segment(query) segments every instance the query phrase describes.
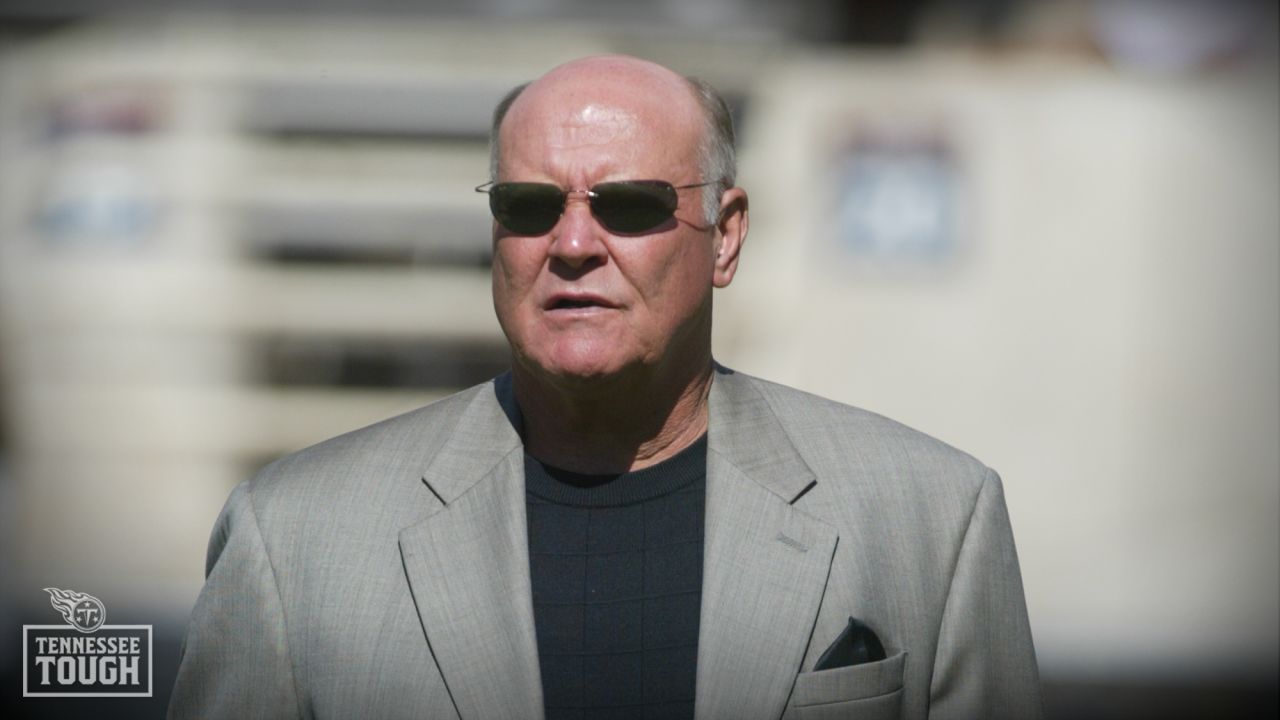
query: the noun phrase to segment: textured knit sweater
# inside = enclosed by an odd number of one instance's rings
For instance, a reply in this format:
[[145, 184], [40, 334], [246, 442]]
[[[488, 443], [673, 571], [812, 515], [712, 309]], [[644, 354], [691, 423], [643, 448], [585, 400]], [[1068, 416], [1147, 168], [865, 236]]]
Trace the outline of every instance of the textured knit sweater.
[[706, 436], [678, 454], [652, 467], [619, 475], [581, 475], [550, 467], [526, 455], [525, 466], [533, 606], [547, 720], [634, 718], [693, 718], [702, 571], [706, 460]]

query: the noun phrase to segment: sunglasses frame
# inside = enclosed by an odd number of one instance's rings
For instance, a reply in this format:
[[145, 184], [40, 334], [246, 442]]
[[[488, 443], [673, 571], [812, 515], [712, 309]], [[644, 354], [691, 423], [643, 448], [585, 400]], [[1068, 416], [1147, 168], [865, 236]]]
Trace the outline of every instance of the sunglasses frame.
[[[489, 195], [491, 213], [499, 224], [509, 231], [519, 235], [531, 236], [544, 235], [555, 228], [567, 207], [570, 195], [583, 195], [587, 200], [593, 217], [607, 230], [614, 233], [626, 235], [636, 235], [650, 232], [672, 218], [679, 206], [678, 191], [715, 185], [717, 181], [708, 181], [694, 184], [678, 185], [662, 180], [626, 180], [602, 182], [582, 190], [576, 189], [566, 190], [552, 183], [508, 181], [503, 182], [489, 181], [476, 187], [475, 192]], [[597, 189], [606, 185], [651, 185], [671, 194], [670, 203], [664, 203], [665, 217], [646, 227], [635, 229], [621, 229], [614, 227], [599, 213], [595, 202], [600, 195]], [[505, 186], [535, 186], [541, 188], [552, 188], [560, 194], [559, 211], [554, 222], [541, 232], [522, 232], [503, 223], [495, 206], [498, 195], [494, 192]]]

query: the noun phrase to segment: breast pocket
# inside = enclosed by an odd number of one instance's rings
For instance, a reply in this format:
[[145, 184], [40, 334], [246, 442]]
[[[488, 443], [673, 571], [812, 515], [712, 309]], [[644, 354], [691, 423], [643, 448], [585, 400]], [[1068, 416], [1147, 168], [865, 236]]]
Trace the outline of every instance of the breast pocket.
[[900, 652], [885, 660], [853, 666], [803, 673], [797, 676], [792, 702], [797, 720], [832, 720], [838, 718], [857, 718], [861, 720], [886, 720], [900, 717], [902, 699], [906, 653]]

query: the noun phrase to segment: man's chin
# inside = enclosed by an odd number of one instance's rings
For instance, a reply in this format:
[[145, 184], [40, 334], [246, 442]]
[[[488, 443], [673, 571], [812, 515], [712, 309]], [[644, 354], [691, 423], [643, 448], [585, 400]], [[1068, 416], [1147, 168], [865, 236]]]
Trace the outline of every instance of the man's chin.
[[626, 362], [622, 359], [602, 353], [576, 354], [544, 358], [527, 357], [520, 362], [530, 379], [562, 387], [592, 387], [610, 383], [642, 371], [642, 362]]
[[568, 386], [577, 385], [582, 386], [597, 385], [615, 380], [628, 374], [626, 367], [618, 367], [605, 363], [573, 363], [569, 364], [559, 364], [544, 368], [543, 375], [560, 385]]

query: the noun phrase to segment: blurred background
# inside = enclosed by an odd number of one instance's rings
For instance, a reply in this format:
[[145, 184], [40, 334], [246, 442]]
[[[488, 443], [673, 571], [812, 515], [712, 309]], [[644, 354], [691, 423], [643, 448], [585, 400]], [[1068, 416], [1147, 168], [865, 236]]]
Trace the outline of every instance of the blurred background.
[[[1003, 474], [1050, 711], [1055, 718], [1274, 717], [1280, 642], [1280, 124], [1275, 3], [1201, 0], [916, 1], [618, 0], [197, 0], [135, 3], [94, 0], [0, 0], [0, 705], [6, 717], [161, 717], [184, 625], [201, 585], [207, 534], [230, 489], [268, 459], [442, 396], [503, 371], [508, 360], [489, 300], [489, 222], [485, 199], [471, 190], [486, 179], [488, 114], [505, 90], [573, 57], [608, 52], [634, 53], [713, 82], [731, 99], [740, 132], [741, 184], [752, 193], [752, 230], [735, 285], [717, 295], [715, 353], [725, 365], [884, 413], [971, 452]], [[155, 699], [21, 699], [21, 625], [59, 622], [42, 587], [87, 591], [106, 603], [108, 623], [155, 625]]]

